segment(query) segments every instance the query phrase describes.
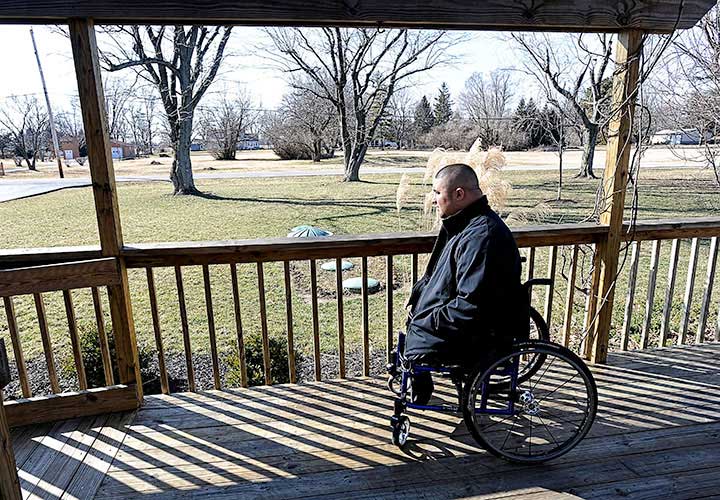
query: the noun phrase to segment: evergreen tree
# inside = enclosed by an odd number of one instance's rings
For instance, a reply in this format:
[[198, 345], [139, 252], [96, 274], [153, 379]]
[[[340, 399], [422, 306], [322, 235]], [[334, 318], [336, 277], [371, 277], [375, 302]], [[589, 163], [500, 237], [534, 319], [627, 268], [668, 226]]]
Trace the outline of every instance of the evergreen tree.
[[518, 104], [513, 119], [513, 121], [518, 130], [522, 131], [525, 135], [526, 146], [530, 149], [537, 147], [543, 143], [543, 137], [545, 133], [541, 123], [542, 116], [534, 100], [531, 97], [527, 102], [523, 97]]
[[424, 134], [430, 131], [434, 124], [434, 116], [431, 107], [427, 98], [424, 95], [415, 108], [414, 119], [414, 128], [418, 134]]
[[453, 114], [452, 109], [453, 104], [447, 84], [443, 82], [439, 90], [439, 93], [435, 100], [434, 109], [434, 125], [441, 125], [449, 122]]

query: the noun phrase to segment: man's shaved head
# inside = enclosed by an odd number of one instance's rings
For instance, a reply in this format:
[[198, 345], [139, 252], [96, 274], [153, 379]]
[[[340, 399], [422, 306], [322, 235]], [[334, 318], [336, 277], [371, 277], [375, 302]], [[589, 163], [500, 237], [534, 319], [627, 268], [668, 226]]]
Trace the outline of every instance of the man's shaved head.
[[458, 163], [448, 165], [440, 169], [434, 178], [439, 181], [443, 181], [443, 184], [449, 189], [454, 189], [460, 187], [469, 190], [474, 190], [479, 189], [478, 177], [473, 169], [469, 165]]
[[476, 201], [484, 195], [479, 187], [478, 178], [474, 170], [466, 164], [451, 164], [439, 170], [436, 174], [433, 183], [433, 190], [435, 203], [437, 206], [441, 217], [447, 217], [455, 214]]

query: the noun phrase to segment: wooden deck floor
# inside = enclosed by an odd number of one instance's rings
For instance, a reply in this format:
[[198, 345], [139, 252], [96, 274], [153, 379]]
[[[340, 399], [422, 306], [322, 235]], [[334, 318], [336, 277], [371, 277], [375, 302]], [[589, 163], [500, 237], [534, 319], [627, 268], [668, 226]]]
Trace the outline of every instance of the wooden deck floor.
[[458, 416], [433, 413], [411, 414], [413, 436], [406, 454], [389, 444], [390, 397], [381, 380], [354, 380], [148, 397], [146, 405], [137, 413], [106, 415], [14, 430], [14, 445], [24, 494], [34, 498], [278, 498], [532, 498], [720, 498], [720, 344], [706, 345], [612, 355], [608, 366], [592, 367], [601, 392], [598, 418], [590, 434], [574, 451], [552, 463], [528, 468], [508, 464], [477, 448]]

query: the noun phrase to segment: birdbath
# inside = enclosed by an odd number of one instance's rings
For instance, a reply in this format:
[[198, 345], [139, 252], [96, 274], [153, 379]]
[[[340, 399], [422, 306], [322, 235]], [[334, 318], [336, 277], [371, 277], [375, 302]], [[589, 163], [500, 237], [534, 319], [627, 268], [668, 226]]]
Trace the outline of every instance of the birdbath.
[[287, 236], [290, 237], [321, 237], [330, 236], [334, 233], [313, 226], [307, 225], [300, 225], [302, 226], [297, 226], [291, 229]]

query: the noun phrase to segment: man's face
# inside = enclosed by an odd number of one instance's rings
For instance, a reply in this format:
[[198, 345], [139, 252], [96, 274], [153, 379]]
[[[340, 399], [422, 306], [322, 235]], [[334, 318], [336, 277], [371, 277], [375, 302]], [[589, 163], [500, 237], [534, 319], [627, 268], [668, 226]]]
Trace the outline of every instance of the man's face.
[[433, 182], [433, 188], [434, 202], [438, 209], [441, 217], [447, 217], [453, 215], [462, 209], [462, 202], [465, 194], [462, 188], [449, 189], [449, 188], [445, 179], [435, 179]]

